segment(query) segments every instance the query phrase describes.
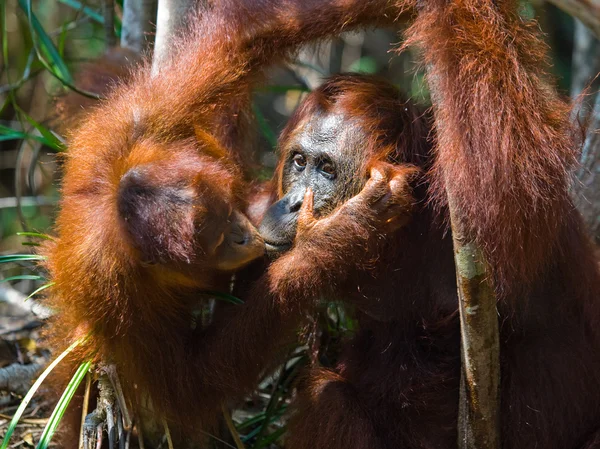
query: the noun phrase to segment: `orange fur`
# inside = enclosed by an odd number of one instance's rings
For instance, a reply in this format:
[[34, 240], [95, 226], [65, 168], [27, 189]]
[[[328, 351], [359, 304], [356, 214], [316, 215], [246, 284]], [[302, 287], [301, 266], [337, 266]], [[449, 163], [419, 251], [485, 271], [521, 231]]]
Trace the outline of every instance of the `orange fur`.
[[[409, 162], [429, 172], [423, 183], [414, 185], [412, 220], [395, 232], [382, 233], [382, 222], [365, 227], [375, 212], [367, 207], [352, 211], [352, 199], [324, 219], [299, 228], [293, 249], [271, 265], [263, 278], [254, 286], [252, 299], [226, 322], [207, 332], [201, 346], [215, 372], [204, 377], [230, 393], [243, 375], [230, 360], [242, 360], [241, 366], [265, 366], [269, 358], [261, 352], [275, 352], [291, 326], [314, 307], [315, 297], [340, 298], [359, 307], [361, 328], [344, 352], [334, 373], [316, 369], [301, 392], [286, 445], [293, 449], [430, 447], [451, 448], [457, 447], [458, 389], [461, 365], [455, 277], [451, 239], [436, 216], [448, 219], [446, 189], [452, 195], [457, 214], [487, 256], [499, 298], [502, 384], [502, 448], [541, 447], [551, 449], [597, 447], [600, 417], [600, 336], [598, 332], [600, 277], [590, 242], [568, 196], [569, 173], [578, 151], [569, 119], [569, 108], [550, 87], [544, 68], [545, 51], [535, 25], [518, 17], [515, 2], [484, 0], [441, 0], [421, 4], [419, 13], [408, 33], [408, 44], [420, 44], [434, 90], [434, 111], [438, 119], [433, 153], [423, 143], [398, 140], [400, 130], [384, 126], [388, 123], [402, 123], [400, 107], [382, 108], [391, 91], [360, 79], [353, 85], [338, 77], [308, 97], [282, 136], [283, 159], [294, 149], [294, 134], [308, 122], [307, 118], [332, 111], [344, 113], [345, 124], [364, 139], [346, 154], [367, 164], [390, 157], [401, 166]], [[360, 171], [350, 191], [357, 191], [366, 179]], [[399, 149], [395, 155], [379, 138], [391, 135], [390, 147]], [[218, 385], [213, 373], [226, 373]], [[354, 93], [371, 92], [369, 97], [355, 97]], [[277, 175], [281, 182], [283, 163]]]
[[[541, 68], [544, 52], [533, 27], [516, 16], [513, 2], [482, 0], [435, 1], [424, 3], [409, 33], [409, 43], [419, 43], [440, 97], [434, 99], [439, 120], [432, 188], [413, 182], [415, 169], [385, 164], [410, 162], [428, 171], [433, 158], [422, 139], [423, 123], [396, 128], [400, 102], [381, 114], [373, 100], [342, 91], [336, 100], [364, 138], [364, 169], [348, 193], [358, 195], [316, 222], [307, 205], [294, 249], [275, 262], [244, 296], [248, 301], [206, 330], [190, 330], [189, 303], [201, 288], [227, 289], [229, 276], [216, 270], [205, 247], [231, 207], [245, 211], [244, 141], [249, 93], [267, 64], [283, 60], [301, 44], [359, 26], [388, 23], [415, 2], [334, 0], [222, 2], [196, 21], [161, 74], [153, 78], [145, 65], [128, 85], [120, 88], [74, 132], [64, 180], [62, 209], [57, 223], [58, 241], [45, 249], [54, 286], [50, 302], [60, 311], [54, 329], [63, 341], [90, 334], [78, 358], [97, 356], [115, 363], [132, 398], [135, 384], [150, 394], [158, 410], [180, 422], [191, 416], [209, 428], [219, 404], [251, 390], [260, 374], [271, 365], [296, 325], [322, 295], [339, 295], [362, 309], [362, 329], [338, 367], [338, 375], [319, 373], [301, 400], [290, 448], [455, 447], [459, 359], [454, 276], [450, 241], [434, 219], [429, 200], [436, 199], [441, 213], [445, 215], [444, 187], [457, 199], [458, 212], [491, 262], [495, 284], [502, 299], [503, 447], [578, 448], [596, 428], [600, 415], [600, 367], [596, 296], [600, 282], [590, 247], [567, 195], [567, 174], [575, 155], [567, 107], [549, 87]], [[139, 164], [150, 167], [149, 177], [164, 195], [172, 189], [191, 195], [200, 208], [173, 207], [149, 229], [150, 243], [135, 243], [119, 216], [116, 201], [122, 178]], [[400, 215], [400, 229], [387, 232], [390, 209]], [[302, 111], [282, 140], [284, 147], [302, 121]], [[373, 165], [383, 174], [367, 183], [366, 170]], [[355, 421], [342, 424], [341, 412]], [[333, 434], [347, 431], [343, 440]]]
[[[247, 146], [250, 88], [263, 79], [264, 66], [284, 60], [302, 44], [367, 24], [386, 23], [393, 21], [391, 3], [383, 0], [377, 10], [359, 0], [291, 2], [222, 0], [202, 17], [192, 18], [190, 29], [180, 37], [171, 57], [157, 76], [151, 76], [149, 62], [143, 63], [126, 83], [117, 86], [99, 106], [87, 114], [70, 136], [62, 190], [63, 197], [56, 225], [57, 238], [42, 249], [52, 283], [48, 301], [57, 313], [51, 328], [56, 348], [65, 347], [75, 339], [86, 338], [73, 360], [92, 358], [115, 364], [130, 400], [136, 402], [139, 392], [148, 393], [158, 413], [178, 422], [191, 421], [210, 428], [224, 396], [195, 388], [205, 379], [195, 365], [202, 362], [204, 354], [196, 352], [190, 309], [200, 289], [228, 291], [231, 273], [216, 266], [215, 247], [231, 215], [246, 211], [251, 152]], [[231, 393], [241, 394], [254, 379], [250, 378]], [[253, 209], [250, 213], [258, 218], [261, 212]]]
[[501, 296], [518, 295], [540, 276], [559, 252], [566, 218], [572, 214], [573, 206], [569, 197], [570, 171], [577, 159], [578, 145], [570, 117], [570, 108], [553, 89], [546, 71], [546, 48], [539, 36], [538, 25], [533, 21], [526, 21], [519, 17], [515, 2], [505, 0], [498, 2], [460, 0], [447, 3], [434, 1], [425, 5], [417, 20], [409, 30], [406, 45], [417, 44], [423, 49], [423, 59], [428, 68], [428, 78], [441, 94], [435, 100], [435, 113], [443, 127], [437, 130], [438, 157], [435, 170], [438, 181], [438, 201], [445, 202], [445, 188], [456, 201], [455, 207], [459, 218], [467, 224], [468, 230], [483, 248], [494, 272], [494, 279]]

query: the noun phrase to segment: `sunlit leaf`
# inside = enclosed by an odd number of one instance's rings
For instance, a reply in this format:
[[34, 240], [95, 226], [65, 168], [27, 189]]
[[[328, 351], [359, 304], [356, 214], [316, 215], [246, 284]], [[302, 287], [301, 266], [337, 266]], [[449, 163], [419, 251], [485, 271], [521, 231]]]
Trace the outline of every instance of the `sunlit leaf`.
[[37, 238], [47, 240], [53, 240], [53, 239], [50, 235], [42, 233], [34, 232], [17, 232], [16, 235], [21, 236]]
[[31, 254], [15, 254], [11, 255], [6, 255], [0, 256], [0, 263], [10, 263], [14, 262], [33, 261], [40, 261], [45, 260], [45, 257], [43, 256]]
[[25, 300], [27, 300], [31, 298], [39, 293], [44, 290], [51, 287], [55, 284], [54, 282], [50, 282], [40, 287], [31, 293]]
[[24, 280], [35, 280], [33, 281], [45, 280], [45, 278], [41, 276], [37, 275], [15, 275], [17, 276], [12, 276], [7, 278], [1, 279], [0, 280], [0, 284], [13, 281]]
[[48, 446], [63, 416], [67, 409], [70, 402], [89, 369], [92, 362], [89, 361], [84, 363], [80, 366], [67, 386], [46, 425], [36, 449], [46, 449]]

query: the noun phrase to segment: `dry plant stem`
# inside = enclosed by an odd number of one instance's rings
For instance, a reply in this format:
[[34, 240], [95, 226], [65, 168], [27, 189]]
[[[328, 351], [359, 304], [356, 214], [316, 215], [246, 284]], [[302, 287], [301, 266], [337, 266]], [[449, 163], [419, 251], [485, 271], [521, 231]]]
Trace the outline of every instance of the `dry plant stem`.
[[88, 413], [90, 393], [91, 389], [91, 374], [89, 371], [86, 375], [86, 382], [83, 400], [82, 407], [82, 412], [80, 429], [79, 436], [79, 443], [78, 448], [83, 449], [84, 441], [84, 427], [85, 419]]
[[[129, 449], [130, 445], [131, 438], [132, 432], [132, 428], [131, 428], [127, 430], [126, 431], [126, 435], [125, 440], [124, 449]], [[143, 449], [142, 444], [139, 445], [140, 449]]]
[[109, 365], [103, 367], [111, 382], [113, 389], [115, 395], [118, 402], [119, 409], [122, 414], [123, 418], [123, 425], [126, 430], [131, 429], [132, 423], [132, 419], [128, 409], [127, 405], [121, 384], [119, 379], [118, 374], [114, 365]]
[[[47, 418], [39, 418], [41, 419], [33, 418], [21, 418], [18, 423], [24, 424], [28, 424], [38, 426], [44, 426], [48, 423], [49, 419]], [[0, 419], [4, 420], [9, 421], [13, 418], [13, 415], [8, 414], [0, 413]], [[32, 413], [30, 413], [31, 416], [35, 416], [35, 412], [38, 410], [37, 406]]]
[[115, 440], [114, 433], [114, 411], [115, 397], [111, 382], [106, 374], [101, 374], [98, 380], [98, 387], [99, 391], [97, 408], [94, 411], [85, 417], [84, 424], [84, 449], [88, 449], [92, 443], [89, 438], [95, 436], [97, 444], [102, 441], [102, 431], [103, 425], [106, 421], [109, 444], [109, 448], [113, 449]]
[[579, 20], [589, 27], [594, 33], [596, 37], [600, 37], [600, 0], [550, 0], [548, 1]]
[[490, 282], [487, 267], [482, 253], [475, 243], [463, 235], [461, 223], [453, 212], [452, 201], [449, 200], [456, 267], [461, 333], [461, 347], [462, 365], [459, 407], [458, 440], [460, 449], [500, 449], [500, 374], [498, 317], [494, 290]]
[[165, 435], [165, 436], [167, 443], [168, 449], [174, 449], [174, 447], [171, 436], [170, 430], [166, 421], [166, 420], [162, 419]]
[[119, 449], [124, 449], [125, 445], [125, 434], [123, 424], [123, 419], [122, 414], [119, 407], [117, 409], [116, 417], [117, 433], [117, 437], [119, 445]]
[[103, 425], [101, 424], [99, 424], [96, 429], [96, 449], [102, 449], [102, 435]]
[[152, 36], [154, 29], [154, 23], [156, 19], [157, 0], [124, 0], [123, 7], [123, 15], [120, 45], [133, 51], [139, 53], [146, 51], [152, 42]]
[[[138, 436], [138, 441], [139, 449], [145, 449], [145, 447], [143, 431], [141, 422], [137, 421], [136, 425]], [[139, 418], [140, 414], [138, 411], [137, 415]]]
[[236, 445], [237, 449], [245, 449], [245, 446], [240, 438], [238, 433], [232, 420], [230, 411], [229, 411], [224, 404], [222, 407], [222, 411], [225, 422]]
[[[11, 316], [25, 317], [31, 314], [43, 319], [50, 317], [52, 314], [51, 310], [38, 301], [31, 299], [27, 300], [27, 296], [14, 288], [6, 284], [2, 284], [0, 287], [0, 303], [4, 302], [10, 304]], [[16, 328], [8, 328], [0, 332], [0, 335], [6, 335], [19, 330], [24, 326], [20, 326]], [[0, 210], [2, 207], [0, 203]]]

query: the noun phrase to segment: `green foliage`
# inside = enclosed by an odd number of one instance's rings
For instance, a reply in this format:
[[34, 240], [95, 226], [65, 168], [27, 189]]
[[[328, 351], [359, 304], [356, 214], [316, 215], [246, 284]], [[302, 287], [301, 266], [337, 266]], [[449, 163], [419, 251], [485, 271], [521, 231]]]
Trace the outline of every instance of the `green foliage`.
[[45, 259], [43, 256], [30, 254], [14, 254], [12, 255], [4, 255], [0, 256], [0, 264], [5, 263], [23, 262], [28, 261], [41, 261]]
[[232, 295], [226, 293], [215, 291], [204, 291], [200, 293], [200, 294], [204, 295], [225, 301], [230, 303], [239, 305], [244, 303], [244, 301]]
[[46, 32], [33, 12], [31, 0], [18, 0], [19, 5], [27, 14], [33, 44], [40, 61], [49, 72], [55, 76], [62, 82], [67, 85], [72, 85], [73, 78], [67, 66], [50, 37]]
[[48, 421], [36, 449], [46, 449], [48, 446], [61, 420], [65, 413], [72, 398], [85, 376], [88, 372], [91, 365], [90, 360], [80, 365], [73, 377], [67, 386]]
[[19, 280], [30, 280], [41, 281], [45, 280], [45, 278], [41, 276], [37, 275], [15, 275], [17, 276], [13, 276], [6, 278], [0, 280], [0, 284], [4, 283], [5, 282], [9, 282]]

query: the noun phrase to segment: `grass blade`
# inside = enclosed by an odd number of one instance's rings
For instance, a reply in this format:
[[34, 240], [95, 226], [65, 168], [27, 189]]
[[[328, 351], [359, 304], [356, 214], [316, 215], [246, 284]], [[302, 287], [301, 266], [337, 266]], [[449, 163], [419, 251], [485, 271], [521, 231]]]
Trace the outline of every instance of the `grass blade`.
[[46, 378], [61, 361], [81, 343], [81, 339], [75, 342], [54, 360], [42, 373], [30, 389], [21, 402], [12, 419], [8, 427], [1, 445], [0, 449], [7, 449], [12, 435], [13, 434], [17, 424], [35, 393]]
[[253, 111], [256, 117], [260, 130], [273, 149], [277, 146], [277, 137], [275, 133], [271, 127], [262, 113], [256, 105], [253, 105]]
[[38, 238], [46, 240], [53, 240], [53, 238], [47, 234], [40, 233], [36, 232], [17, 232], [16, 235], [20, 236]]
[[75, 0], [59, 0], [59, 2], [64, 4], [78, 11], [82, 11], [85, 15], [89, 17], [94, 21], [100, 24], [104, 24], [104, 19], [102, 13], [87, 6], [86, 6], [80, 2]]
[[42, 142], [49, 147], [58, 152], [64, 151], [65, 147], [61, 141], [47, 128], [36, 121], [24, 111], [20, 108], [18, 108], [19, 113], [36, 129], [39, 131], [43, 139]]
[[44, 144], [48, 144], [47, 140], [42, 136], [38, 136], [30, 134], [20, 131], [1, 125], [0, 126], [0, 141], [18, 140], [25, 139], [30, 139], [38, 141]]
[[40, 287], [34, 291], [26, 298], [25, 297], [25, 301], [31, 298], [47, 288], [51, 287], [55, 284], [54, 282], [50, 282]]
[[244, 301], [232, 295], [226, 293], [215, 291], [204, 291], [200, 293], [211, 296], [214, 296], [215, 298], [224, 300], [227, 302], [234, 304], [241, 305], [239, 304], [244, 304]]
[[56, 47], [51, 39], [44, 29], [32, 10], [31, 0], [18, 0], [19, 6], [27, 15], [29, 22], [33, 42], [36, 43], [36, 50], [39, 50], [40, 61], [49, 65], [50, 71], [62, 80], [71, 84], [73, 83], [73, 78], [66, 64], [60, 55]]
[[67, 386], [46, 425], [36, 449], [46, 449], [48, 446], [69, 404], [77, 389], [88, 372], [92, 362], [90, 361], [84, 363], [80, 366]]
[[45, 260], [45, 257], [43, 256], [32, 254], [14, 254], [12, 255], [6, 255], [0, 256], [0, 263], [22, 262], [23, 261], [40, 261]]
[[37, 275], [15, 275], [17, 276], [12, 276], [7, 278], [1, 279], [0, 280], [0, 284], [2, 283], [14, 281], [19, 280], [45, 280], [45, 278], [41, 276]]

